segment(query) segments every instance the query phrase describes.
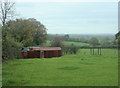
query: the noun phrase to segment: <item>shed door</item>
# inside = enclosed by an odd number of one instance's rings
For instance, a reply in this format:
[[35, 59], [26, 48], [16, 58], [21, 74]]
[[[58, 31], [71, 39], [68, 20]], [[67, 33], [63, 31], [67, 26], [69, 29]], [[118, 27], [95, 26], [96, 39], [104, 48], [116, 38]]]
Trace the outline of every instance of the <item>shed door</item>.
[[44, 58], [44, 51], [40, 51], [40, 58]]

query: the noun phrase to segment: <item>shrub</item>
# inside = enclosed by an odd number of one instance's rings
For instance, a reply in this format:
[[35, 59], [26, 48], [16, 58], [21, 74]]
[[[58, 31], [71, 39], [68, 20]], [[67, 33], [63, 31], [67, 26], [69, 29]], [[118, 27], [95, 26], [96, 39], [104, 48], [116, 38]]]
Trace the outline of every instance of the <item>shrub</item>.
[[69, 46], [64, 46], [62, 50], [63, 52], [63, 54], [77, 54], [77, 53], [79, 49], [79, 47], [78, 47], [73, 44]]

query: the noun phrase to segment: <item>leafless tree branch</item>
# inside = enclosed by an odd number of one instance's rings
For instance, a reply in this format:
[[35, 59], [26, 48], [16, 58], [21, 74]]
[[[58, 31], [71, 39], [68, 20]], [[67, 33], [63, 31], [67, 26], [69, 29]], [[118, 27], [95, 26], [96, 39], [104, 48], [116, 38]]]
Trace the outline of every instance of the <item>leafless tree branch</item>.
[[6, 25], [5, 24], [8, 19], [8, 18], [12, 17], [14, 12], [13, 13], [13, 8], [15, 4], [15, 2], [12, 2], [8, 0], [1, 0], [0, 3], [0, 19], [2, 23], [2, 25]]

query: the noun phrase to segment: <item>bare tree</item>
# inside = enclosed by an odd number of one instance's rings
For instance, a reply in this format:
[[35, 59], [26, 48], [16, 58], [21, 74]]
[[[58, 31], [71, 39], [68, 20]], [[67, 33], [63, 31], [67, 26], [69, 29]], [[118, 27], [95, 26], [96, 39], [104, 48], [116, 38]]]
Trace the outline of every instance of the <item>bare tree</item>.
[[15, 4], [16, 3], [9, 0], [0, 0], [0, 19], [2, 23], [3, 27], [8, 19], [9, 18], [13, 16], [14, 10], [13, 8]]

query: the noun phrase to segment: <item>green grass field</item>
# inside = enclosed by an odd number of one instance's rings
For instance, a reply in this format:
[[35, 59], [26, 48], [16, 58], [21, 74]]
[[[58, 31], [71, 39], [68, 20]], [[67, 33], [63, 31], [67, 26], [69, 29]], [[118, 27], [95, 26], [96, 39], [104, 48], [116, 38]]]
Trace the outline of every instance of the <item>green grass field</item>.
[[[69, 45], [74, 44], [76, 46], [89, 46], [89, 44], [88, 43], [76, 42], [67, 41], [63, 41], [64, 46], [65, 45]], [[51, 45], [51, 41], [45, 41], [47, 42], [43, 45], [47, 46], [50, 46]]]
[[7, 62], [3, 64], [3, 86], [117, 86], [118, 84], [118, 59], [117, 50], [115, 49], [104, 49], [102, 50], [102, 54], [101, 56], [97, 55], [90, 55], [89, 50], [87, 49], [81, 49], [77, 55], [65, 55], [61, 57], [57, 58], [41, 59], [18, 59], [10, 61]]
[[63, 42], [65, 45], [69, 45], [74, 44], [76, 46], [89, 46], [89, 44], [87, 43], [75, 42], [65, 41]]

